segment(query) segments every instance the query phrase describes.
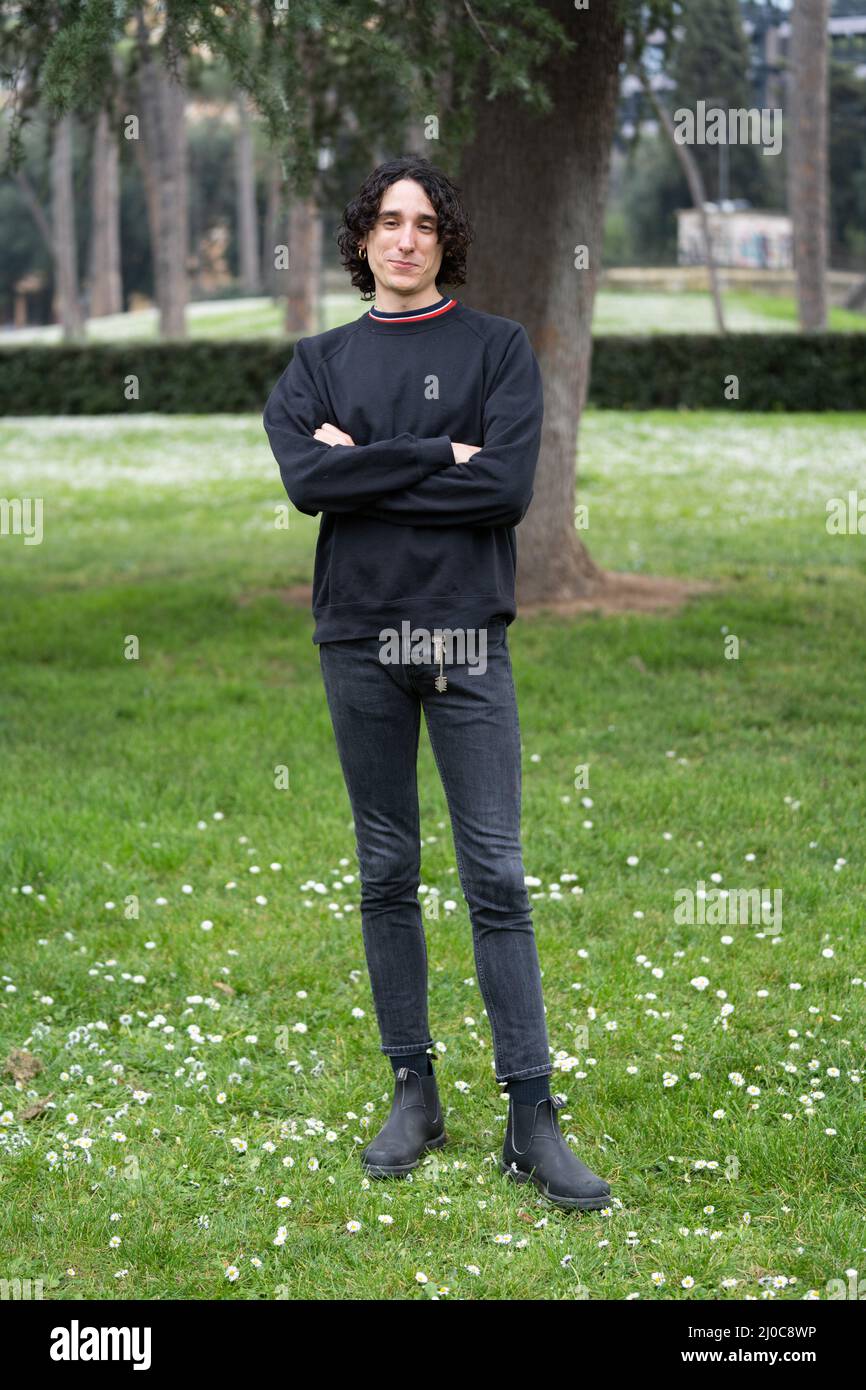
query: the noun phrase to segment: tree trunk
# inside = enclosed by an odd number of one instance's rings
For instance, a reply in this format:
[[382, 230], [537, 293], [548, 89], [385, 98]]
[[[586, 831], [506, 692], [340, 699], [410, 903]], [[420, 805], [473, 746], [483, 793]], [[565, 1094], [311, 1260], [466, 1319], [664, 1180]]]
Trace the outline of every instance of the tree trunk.
[[238, 134], [236, 146], [236, 201], [237, 213], [239, 278], [241, 286], [247, 294], [254, 295], [261, 293], [261, 278], [257, 237], [257, 216], [254, 151], [251, 123], [245, 94], [239, 93], [237, 99], [239, 118]]
[[422, 118], [413, 115], [407, 126], [404, 147], [404, 152], [419, 155], [430, 158], [435, 163], [435, 156], [431, 155], [430, 151], [437, 148], [436, 142], [426, 139], [426, 123]]
[[68, 113], [57, 120], [52, 132], [51, 175], [52, 214], [51, 218], [53, 266], [55, 283], [53, 304], [55, 320], [61, 324], [63, 339], [76, 339], [83, 336], [84, 323], [78, 292], [77, 254], [72, 167], [72, 116]]
[[280, 292], [275, 260], [278, 230], [283, 221], [282, 202], [282, 193], [283, 187], [279, 162], [274, 154], [269, 154], [267, 168], [267, 181], [266, 204], [262, 240], [262, 255], [261, 259], [263, 291], [272, 299], [276, 299]]
[[[545, 6], [577, 41], [575, 48], [552, 61], [546, 73], [553, 109], [540, 117], [529, 112], [511, 95], [479, 101], [476, 134], [464, 151], [459, 182], [468, 202], [476, 236], [469, 254], [469, 281], [457, 296], [480, 309], [517, 320], [525, 326], [543, 373], [545, 404], [541, 449], [532, 503], [519, 529], [518, 603], [567, 600], [597, 591], [604, 578], [578, 537], [575, 524], [576, 438], [589, 380], [594, 300], [600, 269], [603, 227], [611, 146], [614, 133], [624, 33], [614, 5], [596, 5], [577, 13], [569, 0], [546, 0]], [[588, 268], [576, 269], [577, 247], [588, 249]]]
[[13, 171], [13, 176], [25, 203], [30, 211], [41, 237], [43, 245], [49, 257], [53, 257], [53, 237], [50, 220], [38, 198], [24, 170], [18, 169]]
[[640, 73], [640, 77], [645, 91], [655, 111], [661, 125], [672, 145], [687, 181], [693, 205], [698, 212], [704, 241], [706, 260], [718, 331], [725, 334], [723, 306], [706, 208], [706, 197], [701, 169], [690, 149], [676, 140], [673, 120], [644, 73]]
[[287, 298], [285, 320], [285, 333], [290, 336], [316, 334], [319, 330], [319, 291], [322, 245], [322, 222], [315, 195], [304, 198], [292, 197], [289, 209], [288, 224], [289, 263], [284, 278]]
[[[138, 41], [140, 60], [138, 89], [143, 141], [139, 149], [146, 185], [160, 335], [165, 338], [186, 338], [186, 308], [189, 292], [187, 256], [188, 240], [188, 202], [187, 141], [184, 88], [164, 66], [161, 56], [150, 43], [143, 16], [139, 10]], [[183, 69], [178, 58], [178, 71]]]
[[89, 265], [90, 317], [97, 317], [123, 312], [120, 254], [119, 154], [114, 131], [111, 127], [108, 111], [103, 108], [99, 113], [94, 132], [92, 151], [92, 177], [91, 192], [92, 220]]
[[790, 115], [789, 138], [789, 203], [793, 229], [793, 249], [797, 286], [800, 326], [804, 332], [824, 331], [827, 320], [826, 272], [828, 249], [828, 182], [827, 163], [828, 123], [828, 36], [829, 0], [795, 0], [791, 22], [788, 106]]

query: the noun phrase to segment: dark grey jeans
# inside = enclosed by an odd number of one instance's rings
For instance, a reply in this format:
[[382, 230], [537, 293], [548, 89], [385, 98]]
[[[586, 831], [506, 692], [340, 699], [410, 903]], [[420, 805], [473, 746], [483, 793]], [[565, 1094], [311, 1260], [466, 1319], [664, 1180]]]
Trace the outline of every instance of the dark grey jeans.
[[435, 690], [440, 661], [412, 662], [405, 650], [397, 664], [383, 663], [379, 635], [319, 644], [320, 665], [338, 751], [352, 809], [361, 884], [362, 933], [383, 1053], [399, 1057], [432, 1047], [427, 1011], [427, 951], [418, 891], [420, 880], [420, 822], [417, 783], [417, 758], [421, 705], [449, 808], [459, 876], [471, 919], [478, 982], [492, 1029], [496, 1080], [504, 1081], [552, 1073], [537, 950], [520, 846], [521, 784], [520, 733], [506, 626], [502, 620], [487, 625], [486, 671], [472, 674], [472, 660], [457, 661], [459, 650], [445, 651], [446, 691]]

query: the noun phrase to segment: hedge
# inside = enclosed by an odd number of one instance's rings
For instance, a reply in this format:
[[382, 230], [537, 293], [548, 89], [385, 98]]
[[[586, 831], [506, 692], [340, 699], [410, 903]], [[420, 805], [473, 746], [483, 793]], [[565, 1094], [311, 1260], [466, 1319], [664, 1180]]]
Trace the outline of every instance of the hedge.
[[[739, 333], [726, 335], [663, 334], [639, 337], [609, 336], [594, 339], [589, 400], [601, 408], [631, 409], [728, 407], [748, 411], [846, 411], [866, 409], [866, 334]], [[736, 397], [726, 390], [730, 377], [736, 377]]]
[[[594, 337], [589, 403], [604, 409], [723, 408], [750, 411], [866, 411], [866, 334], [838, 333], [814, 335], [741, 333], [725, 335], [676, 334], [633, 337], [615, 335]], [[140, 412], [183, 413], [262, 412], [268, 394], [291, 357], [293, 339], [248, 339], [66, 345], [26, 345], [0, 348], [0, 415], [62, 415]], [[731, 377], [737, 377], [736, 396], [726, 387]], [[129, 400], [130, 378], [136, 378]]]

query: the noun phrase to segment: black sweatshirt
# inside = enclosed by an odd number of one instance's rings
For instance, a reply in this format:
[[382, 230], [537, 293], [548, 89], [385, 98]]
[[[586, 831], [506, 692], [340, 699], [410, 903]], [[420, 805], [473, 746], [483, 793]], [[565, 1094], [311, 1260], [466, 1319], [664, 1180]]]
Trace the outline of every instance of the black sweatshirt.
[[[290, 501], [307, 516], [321, 514], [313, 583], [314, 643], [375, 635], [408, 619], [412, 627], [482, 627], [498, 616], [511, 623], [515, 616], [516, 526], [529, 508], [539, 449], [543, 411], [542, 377], [525, 329], [516, 321], [479, 311], [447, 297], [424, 309], [387, 314], [372, 308], [354, 322], [296, 342], [293, 357], [269, 396], [262, 419]], [[332, 446], [311, 436], [326, 421], [349, 434], [356, 444]], [[466, 464], [454, 464], [451, 441], [482, 447]]]

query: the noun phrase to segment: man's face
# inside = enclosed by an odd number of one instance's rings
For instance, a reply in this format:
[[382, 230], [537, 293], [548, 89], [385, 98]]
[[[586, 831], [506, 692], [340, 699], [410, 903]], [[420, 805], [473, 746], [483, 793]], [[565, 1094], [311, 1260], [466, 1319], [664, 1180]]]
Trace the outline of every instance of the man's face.
[[377, 220], [360, 244], [366, 247], [368, 261], [378, 289], [382, 287], [398, 295], [413, 297], [435, 288], [435, 281], [443, 258], [443, 245], [438, 241], [436, 212], [423, 187], [412, 179], [403, 179], [389, 186], [382, 195]]

